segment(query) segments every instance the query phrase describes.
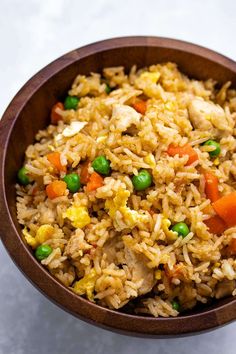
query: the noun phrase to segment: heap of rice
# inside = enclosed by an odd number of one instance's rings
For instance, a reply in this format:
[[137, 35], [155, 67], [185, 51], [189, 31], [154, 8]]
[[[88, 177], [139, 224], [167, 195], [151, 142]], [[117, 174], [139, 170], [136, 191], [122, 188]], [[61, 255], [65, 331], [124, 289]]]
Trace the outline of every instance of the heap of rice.
[[[137, 71], [135, 65], [127, 76], [123, 67], [105, 68], [102, 75], [93, 73], [87, 77], [80, 75], [76, 77], [69, 94], [81, 98], [77, 110], [58, 110], [61, 118], [57, 125], [50, 125], [36, 135], [36, 143], [26, 148], [25, 165], [33, 182], [25, 187], [16, 184], [18, 219], [23, 228], [23, 236], [34, 248], [34, 238], [41, 225], [51, 225], [49, 236], [45, 242], [53, 248], [53, 252], [40, 263], [54, 276], [73, 291], [103, 306], [113, 309], [118, 309], [135, 300], [134, 311], [163, 317], [177, 316], [179, 311], [171, 305], [176, 298], [184, 311], [193, 308], [197, 302], [206, 303], [211, 299], [236, 294], [236, 257], [227, 253], [228, 246], [236, 234], [236, 227], [229, 228], [221, 235], [211, 234], [204, 222], [211, 216], [207, 211], [211, 201], [205, 197], [202, 169], [214, 171], [219, 181], [219, 190], [222, 195], [227, 194], [234, 190], [236, 175], [236, 141], [235, 137], [236, 93], [227, 82], [220, 90], [212, 79], [203, 82], [190, 79], [181, 73], [173, 63], [153, 65]], [[63, 177], [65, 173], [57, 174], [45, 156], [52, 151], [58, 151], [61, 155], [61, 163], [79, 174], [83, 161], [93, 161], [96, 156], [103, 155], [111, 162], [111, 175], [104, 178], [104, 185], [93, 192], [88, 192], [85, 186], [73, 195], [67, 190], [65, 195], [51, 200], [46, 196], [45, 187], [52, 181]], [[167, 149], [172, 142], [179, 145], [190, 143], [198, 154], [198, 161], [186, 167], [187, 156], [168, 156]], [[86, 206], [90, 217], [90, 223], [81, 228], [75, 227], [66, 215], [69, 208], [76, 208]], [[153, 185], [142, 192], [135, 191], [131, 179], [141, 169], [147, 169], [153, 176]], [[210, 159], [207, 147], [202, 145], [206, 140], [216, 138], [221, 146], [220, 158]], [[183, 221], [189, 225], [190, 232], [184, 239], [169, 229], [170, 225]], [[137, 97], [147, 99], [147, 109], [144, 115], [138, 113], [131, 107]], [[204, 109], [210, 109], [210, 117], [204, 120], [199, 112], [204, 113]], [[107, 95], [105, 82], [109, 84], [113, 90]], [[71, 122], [86, 122], [79, 127]], [[121, 212], [120, 205], [124, 206], [126, 212]]]

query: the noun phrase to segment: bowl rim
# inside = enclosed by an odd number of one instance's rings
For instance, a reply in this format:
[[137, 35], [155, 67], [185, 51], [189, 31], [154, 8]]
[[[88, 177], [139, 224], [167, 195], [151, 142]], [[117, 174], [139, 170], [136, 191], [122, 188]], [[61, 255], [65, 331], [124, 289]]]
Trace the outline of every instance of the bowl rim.
[[172, 318], [162, 318], [146, 317], [119, 312], [102, 307], [76, 295], [58, 281], [35, 259], [17, 231], [12, 220], [6, 197], [4, 172], [6, 161], [6, 152], [13, 127], [20, 113], [28, 101], [41, 86], [49, 79], [69, 65], [86, 57], [103, 51], [128, 47], [158, 47], [178, 50], [197, 55], [217, 63], [236, 73], [236, 62], [219, 53], [201, 46], [180, 40], [161, 37], [147, 36], [129, 36], [109, 39], [93, 43], [71, 51], [63, 55], [46, 66], [33, 76], [18, 92], [12, 100], [3, 115], [0, 124], [0, 163], [1, 167], [0, 182], [0, 216], [9, 226], [8, 231], [0, 222], [0, 234], [2, 241], [12, 260], [34, 286], [53, 302], [68, 312], [85, 321], [107, 329], [126, 334], [138, 336], [165, 337], [206, 331], [236, 320], [236, 299], [221, 306], [188, 316], [184, 315]]

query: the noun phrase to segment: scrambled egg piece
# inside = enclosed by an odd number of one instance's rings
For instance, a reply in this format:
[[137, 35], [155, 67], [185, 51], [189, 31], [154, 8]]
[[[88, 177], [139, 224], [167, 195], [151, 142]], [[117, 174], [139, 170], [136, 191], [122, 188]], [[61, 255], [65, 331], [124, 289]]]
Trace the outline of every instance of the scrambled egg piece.
[[35, 237], [32, 236], [28, 231], [26, 227], [22, 230], [22, 232], [28, 245], [32, 247], [34, 249], [36, 248], [38, 244], [35, 238]]
[[162, 221], [162, 228], [166, 236], [169, 241], [174, 241], [178, 238], [178, 234], [175, 232], [170, 230], [169, 228], [171, 224], [170, 220], [165, 218], [163, 218]]
[[71, 137], [75, 135], [81, 130], [85, 127], [84, 126], [88, 124], [87, 122], [73, 121], [70, 125], [65, 128], [62, 133], [62, 136], [67, 137]]
[[42, 244], [46, 241], [51, 238], [54, 232], [54, 227], [48, 224], [44, 224], [39, 227], [34, 238], [28, 231], [26, 227], [22, 231], [26, 241], [33, 249], [37, 247], [38, 245]]
[[156, 280], [160, 280], [162, 275], [161, 272], [161, 270], [156, 270], [154, 274]]
[[[48, 145], [49, 150], [51, 151], [55, 151], [55, 147], [52, 145]], [[35, 157], [36, 157], [36, 156], [35, 155]]]
[[145, 94], [150, 97], [152, 97], [154, 91], [157, 86], [157, 83], [160, 77], [160, 73], [158, 72], [143, 72], [135, 81], [135, 85], [140, 89], [142, 89]]
[[97, 277], [97, 275], [95, 269], [91, 269], [90, 273], [86, 275], [81, 279], [80, 280], [75, 282], [73, 289], [74, 292], [79, 295], [83, 295], [86, 294], [86, 295], [90, 301], [93, 301], [94, 299], [94, 292], [95, 284]]
[[139, 113], [133, 108], [127, 105], [118, 104], [114, 104], [112, 114], [111, 121], [110, 119], [110, 124], [115, 126], [115, 129], [121, 132], [126, 131], [128, 127], [129, 127], [133, 124], [137, 126], [139, 123], [141, 118], [141, 114]]
[[139, 77], [138, 79], [148, 81], [148, 82], [156, 84], [160, 77], [160, 73], [158, 72], [143, 72]]
[[54, 232], [54, 227], [48, 224], [44, 224], [39, 227], [36, 233], [36, 238], [35, 236], [36, 241], [40, 244], [44, 243], [45, 241], [51, 238]]
[[64, 218], [68, 218], [71, 222], [74, 227], [77, 228], [82, 228], [87, 225], [90, 224], [91, 219], [89, 215], [88, 210], [86, 207], [82, 206], [78, 206], [72, 205], [71, 207], [67, 209], [67, 210], [63, 215]]
[[144, 157], [144, 162], [150, 166], [151, 168], [155, 168], [156, 167], [156, 163], [155, 160], [154, 155], [150, 153], [149, 155], [148, 153], [148, 155]]
[[[120, 188], [119, 188], [116, 195], [113, 199], [107, 199], [105, 203], [105, 209], [107, 209], [110, 216], [113, 220], [114, 226], [118, 232], [126, 228], [133, 228], [140, 222], [147, 222], [148, 220], [148, 216], [140, 213], [127, 207], [127, 201], [130, 195], [130, 191]], [[122, 220], [120, 220], [120, 216], [122, 216]]]

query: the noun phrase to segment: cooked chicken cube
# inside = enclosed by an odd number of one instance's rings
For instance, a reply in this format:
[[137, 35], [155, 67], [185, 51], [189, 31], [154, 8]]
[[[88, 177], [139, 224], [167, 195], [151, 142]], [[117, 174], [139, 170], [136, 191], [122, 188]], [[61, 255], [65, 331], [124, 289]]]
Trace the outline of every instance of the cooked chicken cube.
[[121, 132], [126, 131], [128, 127], [129, 127], [133, 124], [137, 126], [139, 125], [141, 114], [131, 107], [127, 105], [118, 104], [114, 104], [112, 115], [111, 119], [110, 124], [115, 126], [115, 129]]
[[130, 280], [135, 283], [140, 281], [140, 279], [144, 279], [143, 280], [142, 284], [138, 290], [138, 294], [141, 295], [148, 293], [153, 288], [155, 281], [154, 276], [154, 272], [153, 270], [148, 268], [145, 264], [145, 257], [142, 255], [137, 254], [127, 247], [125, 247], [125, 257], [127, 264], [127, 265], [130, 270], [132, 275], [132, 279]]
[[235, 280], [224, 280], [217, 285], [215, 295], [216, 299], [218, 299], [222, 298], [226, 296], [230, 296], [235, 288], [235, 284], [236, 284]]
[[[223, 131], [230, 132], [231, 128], [228, 123], [227, 118], [224, 111], [222, 107], [211, 102], [207, 102], [200, 98], [194, 98], [190, 103], [188, 108], [189, 114], [190, 119], [195, 129], [198, 129], [204, 131], [212, 131], [216, 129], [215, 134], [217, 135], [222, 132]], [[221, 132], [217, 132], [219, 129]]]

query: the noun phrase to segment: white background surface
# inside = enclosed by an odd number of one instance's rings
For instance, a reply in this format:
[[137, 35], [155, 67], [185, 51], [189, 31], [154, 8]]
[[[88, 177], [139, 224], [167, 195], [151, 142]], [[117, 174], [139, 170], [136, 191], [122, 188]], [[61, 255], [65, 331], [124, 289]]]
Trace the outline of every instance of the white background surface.
[[[73, 49], [92, 42], [110, 37], [128, 35], [157, 35], [187, 40], [209, 47], [236, 60], [236, 0], [148, 0], [144, 1], [136, 0], [83, 0], [0, 0], [0, 41], [1, 45], [0, 64], [0, 80], [1, 84], [0, 103], [0, 116], [16, 92], [34, 73], [59, 56]], [[47, 300], [21, 275], [0, 244], [0, 354], [65, 354], [69, 353], [86, 354], [110, 354], [115, 353], [144, 354], [212, 354], [236, 354], [235, 336], [236, 322], [211, 333], [186, 338], [158, 340], [131, 338], [111, 333], [86, 324], [65, 313]]]

